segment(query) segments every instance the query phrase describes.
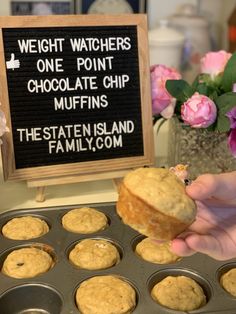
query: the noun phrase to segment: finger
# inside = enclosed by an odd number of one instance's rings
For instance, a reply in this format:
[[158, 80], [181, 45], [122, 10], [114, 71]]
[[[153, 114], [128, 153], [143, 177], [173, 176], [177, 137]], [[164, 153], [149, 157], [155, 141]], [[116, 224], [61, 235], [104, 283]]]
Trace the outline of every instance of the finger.
[[161, 240], [153, 238], [150, 238], [151, 240], [152, 241], [157, 244], [157, 245], [162, 244], [166, 242], [166, 240]]
[[192, 198], [196, 200], [202, 200], [207, 199], [211, 197], [214, 195], [217, 188], [217, 183], [215, 177], [215, 175], [207, 174], [205, 174], [200, 176], [195, 180], [190, 185], [186, 186], [186, 191], [188, 195]]
[[222, 200], [227, 200], [227, 202], [235, 204], [236, 202], [235, 194], [236, 184], [235, 175], [236, 177], [236, 171], [229, 173], [225, 173], [213, 175], [214, 174], [206, 174], [199, 176], [196, 180], [192, 182], [192, 184], [186, 187], [186, 191], [188, 195], [194, 199], [199, 200], [213, 199]]
[[10, 61], [13, 61], [15, 57], [14, 53], [11, 53], [11, 57]]
[[185, 239], [186, 243], [186, 244], [190, 249], [207, 255], [210, 256], [215, 259], [220, 260], [227, 260], [227, 255], [223, 254], [223, 250], [221, 246], [219, 241], [217, 241], [217, 239], [210, 235], [205, 235], [191, 234]]
[[172, 252], [179, 256], [190, 256], [196, 253], [196, 252], [189, 247], [185, 240], [180, 238], [175, 238], [177, 239], [172, 240], [170, 248]]

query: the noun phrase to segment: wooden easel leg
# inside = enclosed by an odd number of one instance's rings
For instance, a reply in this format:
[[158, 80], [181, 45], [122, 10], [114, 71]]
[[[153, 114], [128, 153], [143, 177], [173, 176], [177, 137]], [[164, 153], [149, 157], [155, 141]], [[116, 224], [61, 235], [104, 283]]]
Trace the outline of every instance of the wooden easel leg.
[[36, 202], [44, 202], [45, 200], [45, 192], [44, 194], [45, 190], [45, 186], [41, 186], [43, 187], [37, 187], [36, 190]]
[[122, 181], [122, 178], [115, 178], [112, 180], [113, 184], [113, 185], [117, 192], [119, 192], [119, 187]]

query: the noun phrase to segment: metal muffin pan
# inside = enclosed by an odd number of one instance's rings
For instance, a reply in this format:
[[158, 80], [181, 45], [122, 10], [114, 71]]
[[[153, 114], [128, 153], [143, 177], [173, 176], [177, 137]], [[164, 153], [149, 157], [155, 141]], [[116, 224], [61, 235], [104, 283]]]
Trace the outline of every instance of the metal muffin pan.
[[[236, 299], [226, 292], [219, 284], [219, 278], [223, 273], [236, 265], [236, 259], [225, 262], [219, 262], [205, 255], [199, 254], [184, 258], [173, 264], [160, 265], [148, 262], [137, 256], [134, 251], [136, 245], [144, 237], [123, 223], [117, 215], [114, 202], [103, 204], [92, 204], [16, 210], [6, 212], [0, 215], [0, 229], [8, 221], [15, 217], [30, 215], [44, 219], [48, 224], [50, 228], [49, 232], [41, 237], [29, 240], [10, 240], [0, 234], [0, 268], [6, 257], [12, 250], [23, 247], [35, 246], [44, 249], [52, 255], [55, 265], [47, 272], [36, 277], [28, 279], [15, 279], [0, 273], [0, 314], [76, 314], [80, 313], [75, 304], [75, 292], [81, 282], [93, 276], [111, 274], [117, 275], [126, 280], [135, 288], [137, 296], [137, 304], [133, 314], [163, 314], [186, 313], [186, 312], [170, 310], [159, 305], [151, 298], [150, 291], [154, 285], [168, 275], [186, 275], [196, 280], [202, 287], [207, 297], [207, 304], [201, 308], [190, 312], [198, 314], [236, 314]], [[109, 269], [92, 271], [80, 269], [70, 263], [68, 259], [69, 252], [77, 242], [86, 238], [97, 238], [108, 239], [117, 246], [121, 256], [121, 261]], [[62, 216], [70, 210], [83, 206], [93, 207], [102, 212], [107, 216], [109, 223], [106, 229], [88, 235], [72, 233], [63, 228], [61, 222]]]

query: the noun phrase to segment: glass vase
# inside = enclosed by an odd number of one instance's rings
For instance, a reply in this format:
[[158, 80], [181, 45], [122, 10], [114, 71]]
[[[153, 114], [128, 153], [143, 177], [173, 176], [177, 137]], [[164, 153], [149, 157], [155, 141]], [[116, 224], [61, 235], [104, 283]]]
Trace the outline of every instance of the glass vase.
[[187, 127], [176, 118], [171, 118], [169, 122], [168, 145], [168, 166], [174, 166], [177, 164], [188, 164], [189, 175], [191, 179], [195, 179], [199, 175], [205, 173], [221, 173], [236, 170], [236, 159], [232, 156], [227, 144], [227, 133], [212, 132], [205, 129], [199, 129]]

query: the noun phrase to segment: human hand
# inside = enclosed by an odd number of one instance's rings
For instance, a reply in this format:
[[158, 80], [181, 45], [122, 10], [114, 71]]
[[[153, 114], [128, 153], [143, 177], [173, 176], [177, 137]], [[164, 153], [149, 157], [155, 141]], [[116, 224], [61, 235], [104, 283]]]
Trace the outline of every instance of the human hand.
[[172, 241], [171, 250], [175, 253], [181, 256], [187, 256], [199, 252], [206, 254], [218, 260], [226, 260], [236, 257], [236, 171], [234, 172], [221, 174], [217, 175], [205, 174], [198, 177], [191, 185], [186, 187], [186, 191], [190, 197], [196, 200], [198, 210], [196, 219], [188, 230]]
[[8, 61], [6, 61], [6, 65], [7, 69], [11, 69], [13, 70], [20, 67], [20, 61], [17, 59], [15, 59], [15, 55], [13, 52], [11, 55], [11, 59]]

